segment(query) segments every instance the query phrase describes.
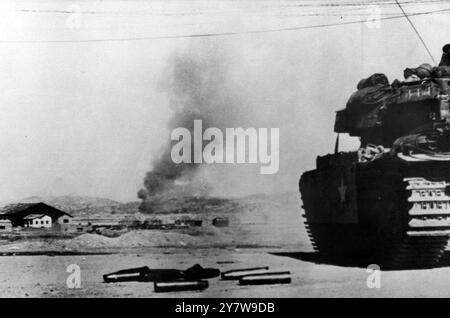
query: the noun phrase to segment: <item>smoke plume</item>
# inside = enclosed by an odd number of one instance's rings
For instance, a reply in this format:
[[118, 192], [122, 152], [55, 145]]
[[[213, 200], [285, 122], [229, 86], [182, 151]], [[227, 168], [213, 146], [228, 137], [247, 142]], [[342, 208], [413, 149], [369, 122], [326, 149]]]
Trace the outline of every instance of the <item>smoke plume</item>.
[[[171, 58], [160, 84], [159, 88], [167, 92], [170, 110], [172, 114], [168, 124], [169, 134], [174, 128], [182, 127], [190, 130], [193, 137], [194, 120], [202, 120], [203, 130], [209, 127], [216, 127], [220, 128], [233, 127], [237, 117], [244, 115], [236, 94], [239, 90], [230, 82], [229, 65], [225, 51], [218, 52], [213, 48], [205, 44], [200, 49], [177, 53]], [[182, 195], [186, 196], [199, 195], [207, 195], [211, 192], [212, 188], [208, 181], [198, 176], [198, 172], [201, 164], [191, 163], [184, 163], [178, 164], [174, 163], [171, 157], [172, 145], [178, 141], [171, 141], [168, 135], [168, 141], [160, 153], [152, 163], [152, 170], [147, 173], [144, 180], [144, 188], [138, 192], [138, 197], [143, 200], [143, 209], [149, 209], [152, 203], [164, 196]], [[192, 157], [194, 152], [192, 148]]]
[[[355, 52], [348, 49], [345, 42], [333, 41], [333, 58], [330, 58], [329, 51], [323, 49], [325, 43], [318, 41], [313, 33], [302, 33], [298, 35], [299, 41], [293, 41], [290, 34], [279, 34], [227, 39], [222, 38], [192, 41], [185, 50], [178, 50], [169, 60], [159, 87], [168, 94], [169, 107], [173, 113], [168, 124], [167, 142], [152, 164], [152, 170], [145, 176], [144, 189], [138, 193], [146, 207], [159, 198], [169, 194], [202, 195], [236, 197], [257, 193], [270, 194], [289, 191], [298, 191], [298, 179], [305, 170], [314, 168], [316, 156], [332, 152], [335, 138], [333, 131], [335, 111], [344, 107], [356, 84], [361, 77], [366, 76], [350, 57]], [[278, 173], [270, 175], [259, 174], [260, 164], [174, 164], [170, 156], [171, 148], [170, 133], [174, 128], [183, 127], [192, 130], [194, 119], [202, 119], [204, 130], [209, 127], [226, 128], [279, 128], [280, 136], [279, 144], [280, 166]], [[346, 141], [341, 139], [341, 146], [353, 147], [353, 140]]]

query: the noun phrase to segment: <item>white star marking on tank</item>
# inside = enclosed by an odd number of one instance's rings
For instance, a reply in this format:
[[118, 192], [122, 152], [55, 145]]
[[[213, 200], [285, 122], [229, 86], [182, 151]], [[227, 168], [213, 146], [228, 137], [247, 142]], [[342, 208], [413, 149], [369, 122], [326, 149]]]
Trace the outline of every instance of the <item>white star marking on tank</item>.
[[344, 179], [342, 175], [341, 179], [341, 183], [339, 187], [338, 188], [338, 192], [339, 190], [341, 204], [343, 205], [345, 201], [345, 199], [347, 187], [344, 183]]

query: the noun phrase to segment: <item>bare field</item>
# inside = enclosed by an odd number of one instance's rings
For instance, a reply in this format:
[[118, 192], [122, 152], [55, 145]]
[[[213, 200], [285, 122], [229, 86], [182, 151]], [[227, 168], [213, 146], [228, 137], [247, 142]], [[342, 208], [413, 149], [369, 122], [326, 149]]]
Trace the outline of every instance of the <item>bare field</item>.
[[[180, 233], [153, 230], [129, 232], [117, 238], [110, 238], [89, 234], [68, 240], [11, 242], [0, 246], [0, 251], [9, 254], [27, 252], [37, 254], [47, 252], [112, 253], [105, 255], [66, 255], [0, 256], [0, 297], [224, 297], [384, 297], [439, 297], [450, 296], [450, 282], [446, 278], [450, 273], [450, 262], [446, 261], [439, 268], [411, 271], [381, 271], [381, 289], [369, 289], [366, 284], [367, 277], [366, 268], [369, 264], [359, 263], [333, 264], [321, 259], [314, 253], [307, 237], [303, 224], [297, 194], [273, 200], [260, 201], [230, 216], [230, 228], [216, 228], [206, 227]], [[197, 263], [205, 267], [214, 267], [223, 271], [233, 269], [269, 265], [271, 270], [292, 271], [292, 283], [287, 285], [255, 286], [240, 286], [235, 281], [222, 281], [218, 278], [211, 279], [209, 288], [201, 292], [154, 293], [152, 283], [129, 282], [105, 284], [101, 275], [123, 269], [144, 266], [152, 268], [168, 268], [185, 269]], [[67, 289], [66, 280], [70, 274], [65, 271], [70, 264], [77, 264], [81, 270], [81, 289]]]
[[[225, 249], [170, 250], [156, 249], [129, 254], [96, 255], [82, 256], [15, 256], [1, 257], [0, 278], [0, 297], [219, 297], [223, 298], [234, 297], [244, 298], [255, 297], [423, 297], [439, 297], [450, 296], [450, 283], [446, 278], [450, 273], [450, 267], [445, 267], [426, 270], [404, 271], [389, 271], [381, 273], [381, 289], [369, 289], [366, 285], [367, 274], [365, 268], [320, 264], [307, 260], [309, 253], [288, 253], [284, 255], [275, 255], [266, 249], [247, 249], [243, 250]], [[201, 292], [188, 292], [154, 293], [152, 283], [131, 282], [106, 284], [102, 282], [102, 275], [120, 269], [131, 267], [148, 266], [152, 268], [177, 268], [184, 269], [196, 263], [200, 263], [204, 266], [215, 267], [224, 270], [253, 266], [267, 265], [274, 270], [290, 270], [292, 274], [292, 283], [288, 285], [254, 286], [240, 286], [234, 281], [222, 281], [218, 278], [211, 279], [209, 288]], [[81, 269], [81, 289], [68, 289], [66, 283], [67, 276], [66, 269], [69, 264], [78, 264]]]

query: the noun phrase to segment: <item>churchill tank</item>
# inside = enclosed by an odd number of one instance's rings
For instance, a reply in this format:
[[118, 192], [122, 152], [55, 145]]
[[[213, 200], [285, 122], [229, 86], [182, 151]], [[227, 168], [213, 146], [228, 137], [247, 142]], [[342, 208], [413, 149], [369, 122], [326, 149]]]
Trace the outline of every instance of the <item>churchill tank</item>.
[[[360, 81], [344, 109], [337, 111], [334, 130], [337, 135], [336, 146], [333, 153], [316, 157], [316, 169], [302, 173], [299, 184], [306, 228], [313, 247], [320, 254], [331, 257], [357, 258], [365, 257], [385, 268], [424, 268], [437, 266], [442, 258], [450, 237], [450, 69], [446, 66], [433, 67], [427, 65], [414, 69], [405, 69], [405, 81], [395, 80], [391, 85], [384, 74], [376, 74]], [[339, 136], [343, 133], [360, 138], [361, 146], [353, 151], [339, 151]]]

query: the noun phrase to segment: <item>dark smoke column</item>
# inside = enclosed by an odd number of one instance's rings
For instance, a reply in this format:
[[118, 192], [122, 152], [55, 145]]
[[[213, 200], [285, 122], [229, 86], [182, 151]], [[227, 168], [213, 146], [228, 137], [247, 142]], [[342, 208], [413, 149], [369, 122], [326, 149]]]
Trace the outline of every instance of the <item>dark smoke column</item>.
[[142, 201], [140, 209], [146, 212], [151, 212], [155, 203], [169, 197], [183, 195], [206, 195], [209, 187], [194, 179], [201, 164], [175, 164], [171, 158], [171, 151], [173, 143], [170, 139], [170, 134], [173, 129], [183, 127], [191, 131], [193, 136], [194, 120], [202, 120], [203, 129], [210, 127], [217, 127], [222, 129], [234, 126], [234, 118], [238, 117], [239, 109], [236, 96], [236, 89], [228, 78], [229, 65], [225, 62], [227, 55], [213, 47], [201, 45], [199, 49], [183, 54], [177, 54], [171, 59], [163, 78], [161, 88], [169, 94], [169, 106], [172, 111], [172, 115], [168, 125], [169, 130], [168, 141], [166, 146], [152, 163], [153, 169], [146, 174], [144, 181], [144, 188], [138, 192], [138, 196]]

